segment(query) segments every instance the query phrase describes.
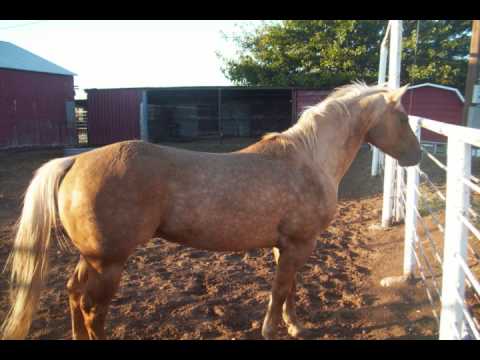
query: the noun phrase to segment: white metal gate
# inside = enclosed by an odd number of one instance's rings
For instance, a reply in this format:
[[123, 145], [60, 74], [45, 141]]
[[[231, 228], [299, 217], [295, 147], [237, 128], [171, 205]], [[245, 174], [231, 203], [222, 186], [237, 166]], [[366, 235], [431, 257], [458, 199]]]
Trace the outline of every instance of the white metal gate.
[[[480, 221], [480, 217], [472, 206], [470, 200], [472, 191], [480, 194], [480, 180], [471, 174], [472, 145], [480, 148], [480, 130], [448, 124], [410, 115], [410, 123], [418, 138], [422, 127], [447, 137], [447, 165], [443, 163], [422, 147], [423, 154], [428, 157], [446, 173], [446, 195], [439, 189], [419, 166], [405, 168], [407, 175], [406, 186], [397, 183], [396, 189], [399, 190], [400, 197], [394, 201], [401, 201], [405, 207], [405, 235], [404, 272], [401, 277], [383, 279], [381, 285], [388, 286], [396, 279], [406, 280], [417, 270], [425, 286], [429, 300], [433, 307], [435, 296], [440, 303], [440, 314], [434, 313], [439, 325], [439, 339], [480, 339], [480, 324], [472, 315], [465, 301], [465, 283], [472, 291], [474, 296], [480, 301], [480, 283], [473, 273], [468, 263], [467, 254], [469, 250], [479, 260], [478, 254], [469, 243], [469, 237], [474, 241], [480, 241], [480, 232], [474, 224]], [[443, 257], [438, 251], [418, 206], [422, 193], [419, 186], [421, 177], [439, 198], [445, 202], [445, 221], [443, 226], [436, 215], [430, 217], [443, 235]], [[425, 255], [425, 248], [418, 229], [423, 228], [424, 237], [434, 255], [433, 259], [441, 266], [441, 286], [436, 280], [432, 270], [433, 265]], [[397, 180], [404, 181], [404, 176], [399, 176]], [[426, 280], [431, 280], [428, 286]]]

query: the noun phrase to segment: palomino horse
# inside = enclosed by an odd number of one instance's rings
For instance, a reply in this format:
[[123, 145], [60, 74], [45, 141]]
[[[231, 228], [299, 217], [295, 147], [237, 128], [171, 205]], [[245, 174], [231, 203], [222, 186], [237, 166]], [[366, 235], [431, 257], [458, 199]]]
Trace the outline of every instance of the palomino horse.
[[56, 230], [64, 232], [80, 252], [80, 260], [67, 284], [74, 339], [105, 339], [104, 324], [110, 302], [118, 287], [125, 262], [137, 247], [156, 237], [198, 248], [216, 251], [239, 251], [257, 248], [273, 248], [277, 267], [267, 312], [263, 323], [262, 336], [273, 339], [282, 316], [290, 335], [297, 336], [302, 329], [295, 311], [295, 278], [297, 270], [305, 263], [315, 246], [317, 235], [323, 231], [334, 217], [336, 210], [338, 185], [363, 143], [369, 142], [395, 158], [404, 166], [416, 165], [420, 159], [420, 148], [400, 101], [407, 87], [395, 90], [355, 83], [338, 89], [321, 103], [305, 111], [295, 125], [281, 133], [268, 134], [260, 141], [237, 152], [220, 154], [187, 151], [138, 141], [123, 141], [75, 156], [51, 160], [38, 170], [27, 190], [12, 253], [9, 259], [12, 270], [12, 306], [2, 327], [3, 339], [21, 339], [26, 337], [46, 278], [48, 249]]

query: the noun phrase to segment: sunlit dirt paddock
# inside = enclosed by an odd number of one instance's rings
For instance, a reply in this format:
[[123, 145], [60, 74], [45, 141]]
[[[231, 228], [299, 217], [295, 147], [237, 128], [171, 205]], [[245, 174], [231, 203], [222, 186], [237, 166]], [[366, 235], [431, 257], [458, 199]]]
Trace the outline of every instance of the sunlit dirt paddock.
[[[319, 237], [315, 251], [299, 276], [297, 300], [298, 314], [308, 330], [305, 339], [434, 339], [437, 335], [437, 327], [421, 282], [388, 289], [379, 287], [381, 277], [401, 274], [403, 255], [403, 225], [398, 225], [387, 231], [376, 228], [380, 218], [382, 177], [370, 178], [371, 152], [363, 147], [341, 184], [339, 205], [336, 218], [328, 229]], [[159, 239], [153, 239], [147, 246], [138, 249], [128, 261], [122, 279], [119, 291], [113, 301], [107, 321], [107, 334], [110, 339], [261, 339], [261, 325], [266, 309], [273, 276], [274, 261], [270, 248], [241, 253], [221, 252], [214, 253], [185, 247]], [[20, 212], [22, 197], [35, 169], [47, 160], [64, 155], [62, 150], [0, 152], [0, 267], [4, 264], [12, 245], [14, 224]], [[69, 306], [65, 284], [78, 259], [78, 252], [66, 253], [53, 245], [48, 284], [42, 295], [40, 306], [28, 339], [71, 339]], [[174, 144], [170, 145], [196, 150], [215, 152], [237, 150], [252, 140], [230, 140], [220, 144], [216, 141]], [[4, 318], [8, 308], [8, 274], [3, 272], [0, 276], [0, 322]], [[291, 339], [283, 326], [279, 332], [279, 339]]]

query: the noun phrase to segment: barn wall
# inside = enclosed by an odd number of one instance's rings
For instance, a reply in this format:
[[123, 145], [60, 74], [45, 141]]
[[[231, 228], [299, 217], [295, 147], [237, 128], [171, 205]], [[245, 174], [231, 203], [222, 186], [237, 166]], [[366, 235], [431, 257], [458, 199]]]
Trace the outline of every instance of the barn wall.
[[27, 146], [38, 146], [67, 145], [75, 143], [74, 127], [67, 125], [67, 102], [74, 102], [74, 95], [73, 76], [59, 75], [7, 69], [0, 69], [0, 148]]
[[222, 93], [222, 129], [225, 135], [236, 136], [251, 136], [256, 137], [261, 136], [268, 132], [282, 132], [290, 127], [292, 118], [291, 93], [289, 89], [284, 90], [272, 89], [258, 89], [234, 90], [224, 89]]
[[313, 106], [322, 101], [329, 95], [329, 91], [314, 90], [293, 90], [293, 98], [294, 96], [293, 102], [295, 105], [295, 120], [298, 120], [302, 112], [308, 107]]
[[183, 139], [194, 139], [204, 137], [219, 136], [221, 131], [222, 135], [228, 137], [258, 137], [267, 132], [284, 131], [291, 125], [292, 119], [291, 90], [287, 89], [220, 88], [200, 88], [154, 89], [148, 90], [149, 120], [149, 133], [151, 142], [172, 141]]
[[[88, 91], [89, 133], [89, 142], [93, 145], [104, 145], [119, 141], [131, 139], [140, 139], [139, 119], [140, 115], [140, 105], [142, 97], [142, 89], [111, 89], [97, 90], [93, 89]], [[462, 119], [463, 103], [455, 92], [431, 87], [423, 87], [409, 90], [402, 101], [406, 110], [413, 115], [422, 116], [447, 123], [460, 124]], [[305, 109], [322, 101], [328, 96], [329, 91], [317, 90], [292, 90], [292, 106], [294, 121], [296, 121]], [[422, 128], [422, 140], [444, 142], [445, 138]], [[410, 108], [410, 95], [413, 91], [413, 98], [412, 105]], [[149, 98], [149, 104], [153, 101]]]
[[[409, 89], [402, 99], [402, 103], [406, 111], [411, 115], [422, 116], [430, 119], [452, 124], [460, 125], [462, 121], [463, 108], [464, 104], [455, 92], [448, 90], [431, 87], [423, 87], [419, 88]], [[446, 141], [445, 137], [422, 128], [421, 139], [425, 141], [442, 142]], [[412, 104], [410, 108], [410, 99], [412, 99]]]
[[88, 114], [88, 136], [90, 145], [104, 145], [125, 140], [140, 139], [140, 104], [142, 100], [142, 89], [115, 89], [95, 90], [88, 90], [87, 102]]

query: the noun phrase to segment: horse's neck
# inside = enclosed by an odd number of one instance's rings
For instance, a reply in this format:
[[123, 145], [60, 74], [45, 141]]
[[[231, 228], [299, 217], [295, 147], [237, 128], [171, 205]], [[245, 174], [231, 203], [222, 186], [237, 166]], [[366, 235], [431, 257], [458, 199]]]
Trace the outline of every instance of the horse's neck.
[[[315, 173], [322, 173], [330, 178], [333, 184], [337, 187], [356, 156], [364, 140], [367, 129], [360, 106], [354, 104], [349, 107], [350, 117], [340, 114], [334, 116], [322, 115], [325, 119], [314, 119], [319, 122], [315, 125], [316, 141], [312, 142], [303, 131], [294, 128], [302, 126], [297, 124], [281, 134], [275, 133], [266, 136], [260, 141], [238, 152], [246, 152], [261, 153], [275, 158], [296, 157], [300, 156], [302, 161], [309, 163]], [[297, 144], [293, 147], [288, 145], [292, 140]]]
[[337, 188], [341, 180], [351, 165], [364, 141], [367, 130], [360, 107], [353, 104], [349, 109], [350, 117], [346, 117], [338, 114], [332, 118], [321, 119], [317, 127], [317, 135], [316, 148], [310, 150], [312, 153], [310, 157], [313, 165], [317, 170], [321, 171], [331, 177]]

